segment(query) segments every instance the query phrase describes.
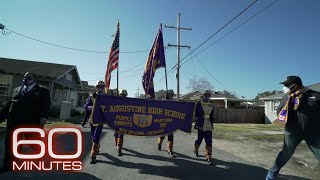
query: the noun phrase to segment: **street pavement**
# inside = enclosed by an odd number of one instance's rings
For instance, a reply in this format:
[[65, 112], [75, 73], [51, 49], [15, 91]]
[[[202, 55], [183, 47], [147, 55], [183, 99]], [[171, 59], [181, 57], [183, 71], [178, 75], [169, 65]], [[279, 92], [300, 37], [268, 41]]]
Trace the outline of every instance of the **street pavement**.
[[[220, 179], [227, 180], [250, 179], [255, 180], [264, 179], [267, 172], [267, 170], [257, 165], [250, 164], [249, 162], [227, 152], [213, 148], [213, 159], [214, 163], [211, 167], [204, 159], [204, 141], [201, 147], [199, 153], [202, 157], [195, 157], [193, 154], [193, 148], [196, 135], [179, 132], [175, 133], [174, 140], [174, 147], [175, 157], [173, 158], [168, 155], [166, 151], [166, 146], [167, 138], [165, 139], [160, 152], [157, 148], [157, 137], [146, 137], [124, 136], [124, 143], [123, 156], [117, 156], [117, 151], [114, 144], [113, 131], [105, 126], [100, 141], [101, 146], [100, 153], [97, 157], [97, 164], [90, 164], [90, 152], [91, 146], [90, 127], [87, 125], [83, 130], [84, 141], [83, 168], [82, 172], [49, 172], [33, 173], [12, 172], [0, 174], [0, 179], [42, 179], [51, 180], [66, 179], [70, 180], [95, 179], [128, 179], [133, 180], [150, 179], [154, 180], [171, 179], [199, 179], [203, 180], [208, 179]], [[68, 141], [70, 146], [65, 148], [67, 149], [74, 145], [74, 141], [64, 137], [61, 141]], [[299, 177], [289, 176], [283, 176], [278, 179], [305, 179]]]

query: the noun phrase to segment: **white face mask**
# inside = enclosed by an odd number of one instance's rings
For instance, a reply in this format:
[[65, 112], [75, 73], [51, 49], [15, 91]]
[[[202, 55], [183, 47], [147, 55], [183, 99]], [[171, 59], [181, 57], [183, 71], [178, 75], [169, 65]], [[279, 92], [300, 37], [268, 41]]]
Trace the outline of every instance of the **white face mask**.
[[283, 88], [283, 92], [286, 94], [289, 94], [290, 93], [290, 89], [289, 88], [284, 86]]

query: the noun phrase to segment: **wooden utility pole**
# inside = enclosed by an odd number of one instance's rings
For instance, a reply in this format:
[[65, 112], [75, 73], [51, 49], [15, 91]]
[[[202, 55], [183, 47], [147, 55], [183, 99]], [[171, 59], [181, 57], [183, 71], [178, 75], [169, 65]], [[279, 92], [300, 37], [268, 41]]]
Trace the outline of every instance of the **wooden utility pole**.
[[180, 18], [181, 14], [179, 12], [177, 19], [177, 26], [169, 26], [165, 25], [165, 28], [172, 28], [177, 30], [177, 45], [168, 44], [168, 47], [173, 46], [173, 47], [177, 47], [177, 65], [176, 69], [177, 69], [176, 75], [177, 83], [177, 99], [179, 102], [180, 94], [180, 80], [179, 76], [180, 72], [180, 48], [183, 47], [191, 48], [190, 46], [184, 45], [180, 45], [180, 30], [192, 30], [190, 26], [190, 28], [186, 28], [180, 27]]

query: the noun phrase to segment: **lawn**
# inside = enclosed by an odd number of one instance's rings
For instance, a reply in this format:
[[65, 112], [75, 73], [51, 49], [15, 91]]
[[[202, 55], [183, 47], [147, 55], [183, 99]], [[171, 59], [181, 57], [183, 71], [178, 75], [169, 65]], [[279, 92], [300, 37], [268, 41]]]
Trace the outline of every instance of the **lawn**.
[[276, 125], [270, 124], [215, 124], [214, 126], [215, 128], [213, 133], [213, 137], [219, 139], [229, 140], [234, 141], [240, 141], [253, 139], [254, 140], [263, 141], [274, 142], [278, 142], [283, 140], [283, 136], [282, 132], [284, 131], [284, 128]]

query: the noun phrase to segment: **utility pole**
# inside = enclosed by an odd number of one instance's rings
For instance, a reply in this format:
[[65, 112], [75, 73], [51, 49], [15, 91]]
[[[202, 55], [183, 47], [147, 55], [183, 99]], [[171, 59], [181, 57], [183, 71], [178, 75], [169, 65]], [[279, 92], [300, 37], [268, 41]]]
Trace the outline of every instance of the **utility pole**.
[[177, 70], [176, 74], [177, 84], [177, 99], [179, 102], [180, 92], [180, 83], [179, 79], [180, 69], [180, 48], [183, 47], [191, 48], [190, 46], [184, 45], [180, 45], [180, 30], [192, 30], [190, 26], [190, 28], [186, 28], [180, 27], [180, 15], [181, 15], [179, 12], [177, 19], [177, 26], [169, 26], [165, 25], [165, 28], [172, 28], [177, 30], [177, 45], [168, 44], [168, 47], [173, 46], [173, 47], [177, 47]]

